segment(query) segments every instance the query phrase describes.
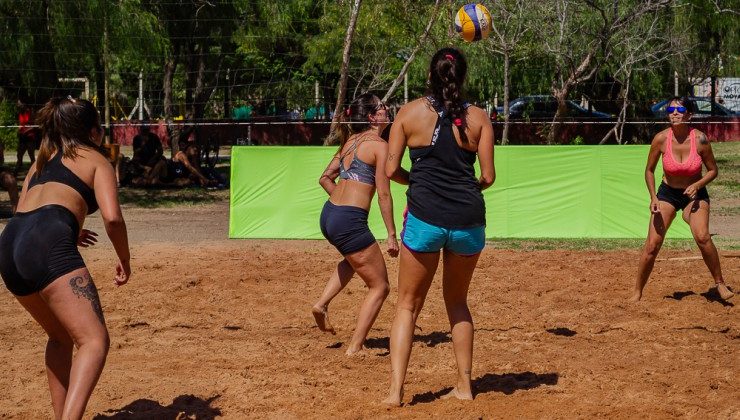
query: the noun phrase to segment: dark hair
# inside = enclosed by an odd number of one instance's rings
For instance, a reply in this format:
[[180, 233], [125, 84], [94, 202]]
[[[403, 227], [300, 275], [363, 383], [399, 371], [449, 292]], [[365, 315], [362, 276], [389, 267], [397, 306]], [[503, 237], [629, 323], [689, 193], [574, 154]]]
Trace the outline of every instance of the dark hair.
[[429, 73], [429, 88], [427, 94], [432, 96], [436, 100], [446, 109], [452, 121], [460, 120], [459, 131], [463, 143], [467, 143], [467, 138], [464, 131], [466, 124], [465, 116], [466, 116], [465, 102], [462, 96], [462, 86], [465, 80], [467, 71], [467, 62], [462, 52], [454, 48], [447, 47], [439, 50], [434, 54], [430, 62]]
[[679, 97], [678, 95], [673, 97], [669, 98], [666, 104], [667, 108], [672, 102], [676, 102], [687, 109], [688, 112], [693, 114], [697, 111], [697, 107], [695, 101], [688, 98], [688, 96]]
[[373, 115], [378, 111], [378, 107], [382, 104], [381, 100], [377, 96], [370, 93], [364, 93], [356, 98], [342, 114], [338, 118], [339, 123], [332, 134], [332, 142], [338, 140], [340, 152], [351, 135], [367, 130], [372, 126], [369, 120], [369, 116]]
[[92, 103], [87, 100], [68, 98], [51, 98], [37, 114], [36, 121], [42, 133], [42, 140], [36, 162], [36, 168], [37, 172], [41, 170], [55, 151], [62, 152], [64, 157], [71, 159], [77, 157], [77, 147], [86, 147], [100, 151], [99, 147], [90, 135], [90, 131], [94, 128], [101, 129], [98, 111]]

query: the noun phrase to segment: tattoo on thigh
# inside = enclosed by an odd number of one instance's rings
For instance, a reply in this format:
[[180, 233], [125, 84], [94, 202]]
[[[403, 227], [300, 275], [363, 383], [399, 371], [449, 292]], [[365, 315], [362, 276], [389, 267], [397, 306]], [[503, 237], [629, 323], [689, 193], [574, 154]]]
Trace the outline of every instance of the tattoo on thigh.
[[89, 300], [96, 315], [104, 326], [105, 322], [97, 290], [89, 273], [86, 273], [82, 276], [76, 276], [70, 279], [70, 285], [74, 294], [79, 297], [82, 297]]

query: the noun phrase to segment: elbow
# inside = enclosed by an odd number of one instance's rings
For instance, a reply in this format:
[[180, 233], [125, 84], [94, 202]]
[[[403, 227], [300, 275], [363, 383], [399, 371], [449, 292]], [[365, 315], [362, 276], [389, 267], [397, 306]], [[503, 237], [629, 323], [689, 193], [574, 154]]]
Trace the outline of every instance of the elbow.
[[119, 214], [113, 217], [108, 218], [104, 218], [104, 224], [107, 231], [111, 231], [119, 229], [125, 229], [125, 222], [122, 215]]
[[491, 174], [492, 175], [483, 175], [480, 177], [480, 181], [481, 189], [485, 189], [491, 186], [495, 181], [495, 176]]
[[397, 171], [397, 168], [389, 167], [391, 166], [386, 166], [385, 171], [385, 175], [390, 179], [394, 179], [396, 175]]

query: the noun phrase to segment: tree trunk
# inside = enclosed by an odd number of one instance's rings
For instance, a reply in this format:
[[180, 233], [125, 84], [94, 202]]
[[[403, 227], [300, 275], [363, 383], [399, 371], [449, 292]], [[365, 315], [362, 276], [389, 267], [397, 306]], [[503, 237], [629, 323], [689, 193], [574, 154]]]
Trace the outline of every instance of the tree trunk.
[[[351, 47], [353, 37], [361, 4], [361, 0], [354, 0], [354, 4], [352, 8], [346, 36], [344, 42], [344, 46], [342, 64], [340, 75], [340, 81], [338, 90], [337, 101], [332, 120], [330, 131], [332, 134], [335, 130], [339, 116], [343, 109], [343, 105], [345, 98], [348, 75], [348, 70]], [[324, 142], [325, 145], [328, 145], [333, 136], [330, 134]]]
[[510, 54], [508, 50], [506, 50], [503, 55], [504, 61], [504, 88], [503, 101], [504, 123], [505, 121], [501, 142], [502, 145], [506, 145], [510, 142], [508, 136], [510, 125], [509, 105], [510, 83], [510, 77], [509, 73], [510, 59]]
[[169, 142], [171, 150], [171, 157], [174, 157], [178, 150], [177, 138], [179, 134], [179, 130], [172, 124], [173, 113], [173, 96], [172, 87], [174, 75], [176, 68], [176, 59], [172, 56], [168, 56], [165, 60], [164, 67], [163, 90], [163, 107], [165, 122], [167, 125], [167, 131], [169, 138]]
[[428, 37], [430, 31], [436, 20], [439, 13], [439, 8], [442, 0], [436, 0], [431, 16], [423, 33], [419, 39], [415, 48], [404, 64], [399, 74], [391, 86], [382, 99], [383, 103], [389, 99], [404, 80], [404, 76], [422, 45]]

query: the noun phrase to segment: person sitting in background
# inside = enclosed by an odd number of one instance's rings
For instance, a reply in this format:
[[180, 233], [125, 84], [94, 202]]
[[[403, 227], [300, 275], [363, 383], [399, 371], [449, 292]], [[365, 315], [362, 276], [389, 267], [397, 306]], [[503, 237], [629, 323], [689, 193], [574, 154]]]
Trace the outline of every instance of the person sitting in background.
[[133, 158], [127, 163], [131, 166], [127, 169], [133, 178], [130, 182], [134, 185], [139, 186], [151, 185], [157, 183], [156, 175], [159, 171], [158, 169], [166, 164], [166, 160], [163, 155], [163, 150], [161, 141], [157, 135], [151, 131], [149, 124], [143, 123], [140, 129], [140, 133], [133, 138]]
[[200, 152], [198, 145], [192, 142], [181, 142], [178, 150], [170, 161], [169, 159], [165, 164], [157, 163], [150, 173], [151, 182], [148, 185], [169, 185], [182, 187], [197, 184], [203, 187], [216, 187], [220, 182], [216, 179], [210, 179], [204, 173], [199, 160]]

